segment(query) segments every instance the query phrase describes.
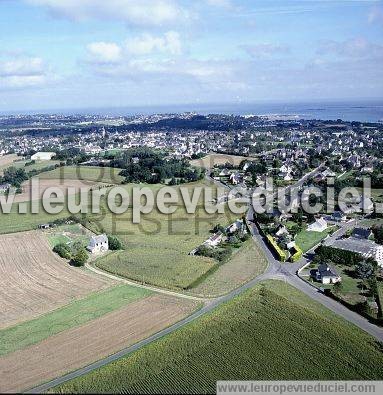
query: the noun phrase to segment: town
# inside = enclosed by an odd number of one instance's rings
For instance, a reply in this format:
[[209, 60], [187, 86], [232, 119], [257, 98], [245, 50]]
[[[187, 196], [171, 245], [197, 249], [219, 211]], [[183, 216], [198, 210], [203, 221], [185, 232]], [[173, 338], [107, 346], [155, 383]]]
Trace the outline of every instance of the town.
[[[60, 270], [63, 279], [79, 286], [69, 292], [76, 299], [81, 291], [89, 294], [91, 288], [104, 289], [103, 281], [127, 282], [127, 287], [179, 298], [185, 302], [184, 309], [190, 314], [195, 308], [194, 302], [206, 303], [206, 299], [218, 300], [221, 294], [234, 295], [238, 288], [281, 279], [377, 338], [381, 339], [383, 291], [383, 217], [379, 206], [383, 203], [383, 159], [379, 148], [383, 142], [383, 123], [370, 123], [295, 119], [295, 117], [206, 115], [185, 113], [126, 117], [36, 115], [32, 116], [3, 116], [0, 120], [0, 194], [1, 210], [11, 196], [17, 207], [1, 213], [4, 255], [14, 243], [23, 245], [14, 258], [20, 284], [20, 298], [28, 294], [32, 288], [37, 301], [49, 294], [45, 287]], [[153, 202], [161, 194], [161, 188], [171, 187], [186, 200], [194, 203], [194, 213], [183, 204], [175, 203], [175, 211], [168, 215], [157, 207], [148, 212], [139, 200], [142, 222], [135, 224], [134, 200], [128, 203], [117, 214], [107, 205], [117, 186], [127, 194], [138, 188], [154, 193]], [[44, 194], [52, 188], [68, 192], [67, 200], [77, 201], [82, 187], [86, 194], [102, 193], [100, 215], [89, 212], [82, 200], [75, 204], [76, 211], [57, 210], [58, 199]], [[47, 309], [26, 311], [17, 303], [12, 303], [15, 313], [7, 313], [4, 319], [9, 325], [19, 322], [20, 316], [26, 321], [67, 302], [67, 291], [61, 288], [65, 282], [50, 297]], [[272, 209], [258, 213], [253, 204], [259, 190], [267, 190], [270, 179], [275, 187], [271, 195]], [[202, 196], [193, 189], [212, 192], [210, 204], [218, 209], [212, 214], [204, 211]], [[55, 215], [42, 211], [28, 212], [28, 208], [50, 201], [54, 201]], [[308, 204], [321, 206], [315, 213], [307, 212], [302, 205], [306, 191], [314, 188], [318, 194], [307, 197]], [[31, 279], [43, 278], [37, 283], [25, 284], [24, 265], [26, 256]], [[50, 268], [48, 278], [44, 267], [33, 265], [40, 255]], [[39, 383], [32, 376], [26, 382], [31, 386]], [[25, 384], [10, 385], [5, 388], [22, 389]], [[94, 274], [100, 283], [90, 284], [89, 279]], [[44, 246], [43, 254], [36, 251], [36, 243]], [[230, 210], [234, 206], [241, 207], [241, 214]], [[16, 216], [18, 211], [24, 213], [21, 221]], [[5, 274], [13, 272], [5, 263]], [[185, 313], [180, 312], [177, 319], [185, 319]], [[169, 315], [168, 324], [175, 323]], [[54, 373], [45, 376], [53, 379]], [[366, 194], [366, 178], [369, 188]]]

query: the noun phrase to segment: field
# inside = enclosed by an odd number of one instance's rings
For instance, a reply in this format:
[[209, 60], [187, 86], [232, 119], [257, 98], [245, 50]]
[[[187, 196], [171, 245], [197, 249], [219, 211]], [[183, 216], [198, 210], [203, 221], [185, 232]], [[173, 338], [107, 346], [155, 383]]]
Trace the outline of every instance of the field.
[[8, 155], [0, 156], [0, 175], [1, 175], [4, 169], [12, 165], [12, 163], [16, 160], [21, 158], [15, 154], [12, 154]]
[[163, 295], [152, 295], [146, 298], [134, 301], [121, 308], [92, 321], [57, 334], [35, 344], [0, 358], [0, 392], [20, 392], [44, 382], [79, 368], [107, 356], [139, 341], [178, 321], [188, 315], [198, 307], [196, 302], [177, 299]]
[[136, 281], [168, 288], [180, 288], [185, 289], [189, 288], [191, 284], [215, 266], [214, 262], [206, 258], [190, 256], [186, 254], [182, 258], [179, 251], [163, 250], [155, 247], [145, 246], [134, 246], [125, 251], [107, 255], [106, 257], [99, 260], [96, 264], [97, 267], [113, 274], [116, 274]]
[[370, 336], [348, 323], [287, 284], [275, 281], [261, 284], [178, 331], [120, 360], [56, 388], [56, 392], [73, 393], [214, 393], [217, 380], [379, 380], [383, 379], [383, 356], [379, 345]]
[[[97, 187], [104, 185], [99, 183], [87, 181], [70, 179], [38, 179], [38, 185], [33, 185], [34, 189], [32, 188], [32, 184], [30, 180], [26, 181], [22, 184], [22, 193], [15, 195], [14, 202], [16, 203], [23, 202], [27, 202], [33, 200], [41, 200], [45, 191], [51, 187], [58, 187], [66, 197], [70, 194], [78, 194], [81, 189], [87, 191], [94, 187], [99, 188]], [[70, 188], [76, 188], [73, 190], [67, 190]]]
[[191, 289], [191, 293], [211, 297], [222, 295], [240, 286], [244, 283], [261, 274], [267, 268], [267, 262], [261, 248], [256, 245], [252, 239], [250, 239], [239, 249], [234, 251], [233, 255], [229, 261], [220, 266], [197, 286]]
[[76, 242], [80, 242], [85, 248], [89, 243], [90, 238], [93, 234], [85, 228], [78, 224], [71, 224], [67, 225], [63, 225], [49, 229], [44, 232], [52, 248], [59, 244], [63, 243], [70, 245]]
[[193, 160], [190, 162], [192, 166], [200, 167], [208, 169], [212, 168], [216, 165], [223, 165], [229, 163], [235, 166], [239, 166], [243, 160], [257, 160], [256, 158], [240, 156], [231, 155], [217, 154], [210, 154], [200, 159]]
[[[122, 252], [111, 254], [97, 261], [96, 265], [100, 268], [109, 272], [127, 277], [140, 282], [176, 289], [187, 289], [193, 286], [200, 278], [213, 269], [216, 264], [214, 259], [187, 255], [209, 237], [211, 229], [217, 224], [228, 225], [238, 217], [226, 210], [225, 214], [207, 214], [201, 204], [197, 209], [197, 214], [188, 214], [180, 201], [176, 212], [171, 215], [162, 214], [157, 209], [143, 216], [140, 224], [132, 224], [132, 212], [130, 208], [125, 214], [117, 215], [111, 214], [89, 217], [95, 228], [101, 229], [107, 233], [116, 234], [125, 243], [126, 249]], [[205, 186], [205, 182], [184, 185], [191, 190], [198, 186]], [[149, 187], [157, 190], [160, 186], [154, 185]], [[131, 185], [123, 186], [130, 191]]]
[[119, 309], [137, 300], [151, 295], [151, 292], [143, 289], [123, 285], [110, 288], [100, 292], [92, 294], [83, 299], [75, 301], [61, 308], [41, 316], [33, 320], [24, 322], [18, 325], [7, 328], [0, 331], [0, 357], [34, 344], [73, 327], [79, 326]]
[[0, 236], [0, 329], [31, 319], [60, 307], [78, 298], [82, 298], [90, 293], [109, 287], [112, 282], [98, 278], [82, 269], [72, 267], [53, 253], [44, 235], [38, 231]]
[[51, 221], [57, 218], [66, 218], [70, 216], [70, 213], [65, 209], [59, 214], [54, 216], [46, 213], [43, 208], [41, 202], [39, 203], [40, 207], [38, 214], [31, 214], [31, 206], [30, 201], [26, 203], [20, 203], [21, 204], [26, 204], [27, 208], [27, 214], [18, 214], [19, 202], [14, 204], [10, 213], [9, 214], [5, 214], [0, 211], [0, 234], [4, 234], [18, 232], [27, 231], [32, 230], [37, 228], [39, 224], [43, 224]]
[[125, 179], [121, 176], [119, 176], [121, 169], [106, 167], [78, 166], [64, 166], [48, 172], [42, 173], [39, 176], [40, 179], [65, 180], [81, 180], [85, 182], [88, 181], [92, 184], [96, 183], [113, 184], [120, 184]]
[[48, 167], [53, 166], [60, 164], [60, 161], [51, 160], [45, 161], [38, 161], [33, 164], [26, 166], [25, 165], [32, 161], [23, 159], [22, 158], [16, 155], [12, 155], [12, 157], [8, 161], [4, 161], [4, 164], [0, 165], [0, 174], [7, 168], [11, 167], [12, 166], [18, 168], [23, 168], [27, 173], [33, 170], [41, 170]]
[[332, 232], [336, 228], [330, 228], [322, 232], [316, 232], [304, 230], [297, 234], [295, 240], [297, 244], [303, 251], [304, 252], [306, 252], [321, 242], [325, 237]]

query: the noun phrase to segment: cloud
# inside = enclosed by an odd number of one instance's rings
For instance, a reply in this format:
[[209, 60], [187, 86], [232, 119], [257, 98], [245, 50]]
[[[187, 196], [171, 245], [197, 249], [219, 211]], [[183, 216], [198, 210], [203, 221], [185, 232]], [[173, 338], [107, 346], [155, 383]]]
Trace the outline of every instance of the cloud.
[[340, 42], [336, 41], [327, 41], [321, 44], [320, 48], [318, 49], [317, 53], [323, 55], [336, 55], [340, 57], [346, 58], [363, 59], [379, 59], [383, 58], [383, 46], [378, 44], [373, 43], [363, 38], [359, 37]]
[[266, 59], [272, 58], [276, 55], [286, 54], [290, 52], [290, 48], [288, 46], [284, 45], [265, 43], [260, 44], [248, 45], [242, 45], [241, 48], [253, 58]]
[[13, 58], [0, 59], [0, 88], [22, 88], [41, 85], [47, 82], [48, 73], [45, 65], [42, 59], [37, 57], [30, 57], [21, 55]]
[[172, 55], [176, 55], [180, 54], [182, 50], [182, 46], [179, 33], [174, 31], [170, 31], [161, 36], [154, 36], [147, 33], [143, 33], [142, 35], [134, 37], [126, 41], [126, 49], [130, 54], [135, 55], [146, 55], [151, 53], [156, 52], [168, 53]]
[[371, 8], [368, 14], [368, 22], [372, 24], [372, 23], [379, 22], [383, 22], [383, 7], [376, 6]]
[[46, 8], [50, 13], [56, 16], [78, 21], [90, 19], [105, 20], [118, 20], [123, 21], [131, 25], [142, 26], [159, 26], [178, 23], [188, 18], [190, 14], [187, 10], [181, 7], [173, 0], [23, 0], [30, 4]]
[[133, 63], [141, 58], [147, 58], [153, 56], [157, 58], [181, 55], [182, 50], [182, 46], [179, 33], [174, 31], [170, 31], [160, 35], [156, 36], [148, 33], [144, 33], [130, 38], [123, 44], [112, 42], [95, 42], [88, 44], [86, 48], [87, 52], [85, 58], [85, 62], [89, 64], [100, 65], [109, 65]]
[[104, 63], [114, 63], [118, 62], [121, 58], [121, 54], [122, 52], [120, 47], [116, 43], [100, 42], [92, 42], [87, 47], [88, 53], [90, 57], [90, 61]]

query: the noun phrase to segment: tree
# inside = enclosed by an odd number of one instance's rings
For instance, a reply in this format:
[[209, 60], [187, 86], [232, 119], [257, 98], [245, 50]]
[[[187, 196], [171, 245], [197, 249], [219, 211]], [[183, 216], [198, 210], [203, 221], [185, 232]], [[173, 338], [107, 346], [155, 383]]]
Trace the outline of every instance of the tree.
[[3, 183], [8, 183], [18, 188], [19, 187], [21, 186], [22, 182], [28, 180], [28, 177], [24, 169], [18, 169], [13, 166], [12, 166], [5, 170], [4, 171], [3, 177], [0, 177], [0, 182]]
[[369, 279], [374, 273], [374, 267], [371, 262], [365, 260], [360, 262], [356, 265], [356, 273], [358, 277], [359, 278], [365, 280], [365, 279]]
[[108, 238], [109, 249], [112, 250], [122, 250], [123, 248], [122, 242], [115, 236], [113, 235], [109, 235]]
[[58, 254], [61, 258], [67, 259], [71, 259], [71, 251], [68, 245], [64, 244], [65, 243], [60, 243], [53, 248], [53, 251]]
[[337, 294], [341, 292], [343, 288], [343, 286], [341, 282], [336, 282], [338, 283], [335, 283], [333, 288], [334, 292], [335, 293]]
[[383, 227], [381, 226], [375, 226], [377, 227], [373, 227], [372, 231], [373, 231], [375, 241], [379, 244], [383, 244]]
[[89, 257], [87, 251], [86, 252], [85, 248], [82, 248], [77, 251], [77, 253], [73, 256], [72, 260], [72, 264], [77, 267], [79, 267], [84, 266]]

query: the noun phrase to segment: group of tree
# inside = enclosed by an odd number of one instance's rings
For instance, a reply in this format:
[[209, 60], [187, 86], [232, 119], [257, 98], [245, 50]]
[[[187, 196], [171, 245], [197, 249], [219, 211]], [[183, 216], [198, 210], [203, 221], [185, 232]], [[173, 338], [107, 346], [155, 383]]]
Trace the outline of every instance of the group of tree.
[[354, 266], [360, 263], [363, 259], [361, 255], [357, 253], [351, 251], [343, 250], [335, 248], [328, 246], [324, 246], [322, 245], [316, 249], [315, 253], [315, 257], [316, 261], [332, 262], [343, 265], [350, 266]]
[[53, 251], [63, 258], [69, 260], [72, 265], [78, 267], [84, 266], [89, 257], [88, 253], [84, 246], [83, 246], [81, 242], [74, 242], [71, 246], [65, 243], [61, 243], [57, 245], [53, 248]]
[[61, 161], [65, 161], [67, 165], [74, 165], [87, 161], [90, 157], [83, 151], [78, 148], [73, 147], [58, 151], [54, 151], [56, 152], [55, 159]]
[[9, 184], [15, 187], [16, 188], [20, 188], [21, 184], [25, 181], [28, 180], [28, 176], [24, 168], [17, 168], [13, 166], [10, 167], [6, 169], [5, 169], [2, 177], [0, 177], [0, 183], [5, 184]]
[[372, 230], [374, 237], [375, 242], [379, 244], [383, 244], [383, 226], [374, 226], [372, 229]]
[[[89, 255], [86, 249], [81, 242], [77, 241], [70, 245], [63, 243], [56, 245], [53, 249], [53, 251], [63, 258], [69, 260], [73, 266], [79, 267], [84, 266], [88, 259]], [[113, 251], [121, 250], [124, 248], [122, 243], [119, 238], [113, 235], [108, 235], [108, 239], [109, 249]]]
[[196, 168], [192, 168], [186, 159], [168, 158], [164, 152], [144, 147], [130, 149], [122, 153], [111, 162], [112, 167], [122, 168], [120, 175], [125, 177], [125, 183], [147, 183], [151, 184], [158, 183], [164, 183], [166, 179], [170, 179], [172, 184], [197, 181], [203, 178], [204, 174], [203, 170]]

